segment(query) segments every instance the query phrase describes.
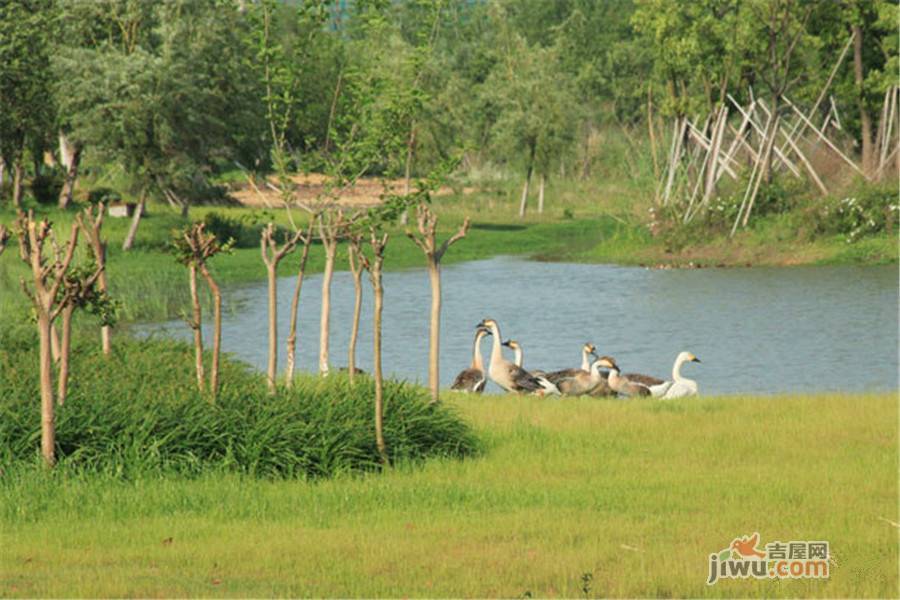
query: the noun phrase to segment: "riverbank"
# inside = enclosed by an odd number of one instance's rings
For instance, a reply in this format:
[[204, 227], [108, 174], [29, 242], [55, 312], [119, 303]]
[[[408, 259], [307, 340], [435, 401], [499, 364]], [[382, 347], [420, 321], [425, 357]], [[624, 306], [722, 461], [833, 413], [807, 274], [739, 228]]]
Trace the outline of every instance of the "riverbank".
[[[124, 482], [108, 476], [34, 472], [3, 478], [0, 487], [5, 553], [0, 565], [0, 587], [4, 596], [180, 596], [609, 597], [613, 596], [892, 597], [897, 591], [897, 402], [894, 394], [866, 395], [823, 394], [768, 397], [695, 398], [672, 402], [575, 399], [556, 401], [517, 397], [450, 397], [486, 444], [484, 455], [474, 459], [428, 461], [422, 468], [401, 467], [384, 474], [307, 483], [212, 474], [191, 480], [166, 477]], [[776, 540], [827, 540], [832, 558], [830, 580], [724, 580], [707, 587], [709, 555], [758, 530], [761, 546]]]

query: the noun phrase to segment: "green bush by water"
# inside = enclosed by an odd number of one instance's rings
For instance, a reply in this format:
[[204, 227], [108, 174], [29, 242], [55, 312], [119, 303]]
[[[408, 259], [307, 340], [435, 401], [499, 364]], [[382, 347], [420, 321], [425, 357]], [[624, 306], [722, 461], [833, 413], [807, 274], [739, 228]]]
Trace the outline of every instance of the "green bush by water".
[[[190, 475], [219, 470], [260, 477], [316, 478], [378, 469], [373, 420], [374, 385], [369, 378], [360, 377], [352, 387], [345, 376], [299, 378], [292, 390], [281, 389], [273, 398], [267, 395], [263, 378], [239, 362], [223, 359], [220, 396], [214, 406], [194, 388], [193, 355], [188, 345], [166, 341], [115, 340], [113, 356], [106, 360], [95, 348], [94, 340], [74, 348], [70, 390], [65, 405], [57, 408], [57, 455], [62, 468], [128, 477], [156, 473], [176, 473]], [[414, 462], [431, 457], [463, 457], [475, 453], [478, 443], [469, 426], [448, 406], [429, 404], [429, 397], [421, 387], [388, 381], [385, 390], [385, 436], [392, 463]], [[7, 467], [39, 464], [40, 408], [36, 351], [31, 337], [8, 332], [0, 334], [0, 466]]]

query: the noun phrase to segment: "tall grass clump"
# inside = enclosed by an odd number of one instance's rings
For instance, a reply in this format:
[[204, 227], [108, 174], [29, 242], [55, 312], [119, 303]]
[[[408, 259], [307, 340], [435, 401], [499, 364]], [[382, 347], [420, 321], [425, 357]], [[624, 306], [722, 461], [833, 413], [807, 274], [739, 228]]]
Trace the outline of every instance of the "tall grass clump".
[[[221, 391], [215, 405], [193, 388], [191, 349], [185, 344], [168, 341], [118, 339], [113, 356], [106, 360], [93, 344], [75, 347], [69, 395], [64, 405], [57, 408], [57, 456], [63, 469], [102, 473], [130, 479], [145, 474], [174, 473], [191, 476], [217, 470], [269, 478], [319, 478], [379, 469], [373, 422], [373, 383], [361, 377], [352, 387], [344, 376], [299, 378], [291, 390], [281, 389], [273, 398], [267, 394], [263, 378], [241, 363], [226, 358], [222, 363]], [[431, 457], [464, 457], [477, 451], [477, 441], [471, 429], [449, 406], [431, 404], [423, 387], [390, 381], [386, 386], [385, 434], [392, 463], [416, 462]], [[0, 331], [0, 468], [39, 463], [40, 413], [35, 344], [26, 334]]]

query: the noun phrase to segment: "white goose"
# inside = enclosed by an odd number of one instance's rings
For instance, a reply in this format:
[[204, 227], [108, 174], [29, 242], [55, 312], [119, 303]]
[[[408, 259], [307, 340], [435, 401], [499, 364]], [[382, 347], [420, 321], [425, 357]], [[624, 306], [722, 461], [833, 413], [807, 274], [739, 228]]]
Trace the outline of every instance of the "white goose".
[[492, 350], [488, 373], [491, 379], [506, 391], [516, 393], [537, 391], [543, 389], [539, 380], [525, 370], [511, 362], [504, 359], [502, 355], [501, 335], [497, 322], [492, 319], [485, 319], [476, 327], [483, 327], [488, 329], [493, 338], [492, 345]]
[[[543, 389], [537, 392], [538, 395], [560, 395], [560, 391], [555, 384], [551, 382], [544, 376], [542, 371], [529, 371], [540, 383]], [[502, 345], [511, 348], [514, 352], [514, 364], [523, 369], [523, 351], [521, 345], [515, 340], [510, 339], [505, 341]]]
[[486, 383], [486, 379], [480, 347], [480, 343], [483, 337], [489, 333], [487, 329], [480, 327], [476, 331], [474, 342], [472, 362], [470, 368], [464, 370], [459, 373], [451, 386], [451, 389], [477, 393], [482, 393]]
[[688, 362], [694, 362], [701, 363], [700, 359], [690, 352], [682, 351], [677, 357], [674, 364], [672, 372], [672, 382], [665, 382], [670, 384], [662, 396], [662, 399], [672, 399], [693, 396], [698, 394], [699, 389], [696, 381], [681, 376], [680, 372], [682, 365]]
[[697, 395], [698, 387], [695, 381], [682, 377], [680, 373], [681, 366], [687, 362], [701, 362], [698, 358], [689, 352], [681, 352], [676, 359], [672, 373], [672, 380], [666, 381], [649, 376], [635, 373], [621, 374], [619, 367], [613, 363], [608, 379], [610, 388], [617, 393], [630, 396], [634, 395], [647, 396], [665, 399], [670, 399]]

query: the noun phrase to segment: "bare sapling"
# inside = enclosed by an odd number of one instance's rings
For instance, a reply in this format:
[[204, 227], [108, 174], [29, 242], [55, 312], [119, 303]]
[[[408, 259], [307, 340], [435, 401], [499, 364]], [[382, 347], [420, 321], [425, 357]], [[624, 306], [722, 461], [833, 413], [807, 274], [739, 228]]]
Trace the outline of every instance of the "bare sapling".
[[297, 230], [293, 236], [287, 237], [280, 246], [276, 239], [276, 228], [274, 223], [269, 223], [262, 231], [260, 242], [261, 256], [267, 270], [268, 294], [268, 350], [267, 383], [269, 392], [274, 394], [276, 387], [277, 361], [277, 268], [282, 259], [288, 254], [293, 251], [303, 235], [303, 230]]
[[203, 357], [202, 314], [198, 285], [198, 273], [203, 277], [213, 298], [214, 325], [213, 330], [213, 347], [209, 381], [210, 401], [215, 402], [219, 385], [219, 368], [221, 349], [221, 322], [222, 302], [220, 288], [210, 272], [208, 263], [210, 259], [222, 252], [229, 252], [233, 241], [221, 244], [213, 233], [205, 231], [205, 223], [196, 223], [176, 235], [173, 241], [173, 249], [178, 261], [188, 267], [192, 309], [192, 315], [187, 321], [194, 333], [195, 367], [198, 390], [202, 393], [205, 389], [205, 377]]
[[285, 378], [285, 385], [290, 388], [293, 382], [296, 360], [296, 349], [299, 302], [308, 258], [313, 235], [312, 231], [316, 218], [311, 218], [305, 233], [297, 240], [302, 243], [302, 247], [292, 301], [289, 330], [287, 340], [287, 348]]
[[[51, 345], [51, 326], [65, 307], [60, 292], [64, 279], [73, 259], [78, 239], [78, 226], [74, 222], [64, 252], [53, 240], [52, 224], [47, 220], [35, 221], [32, 210], [26, 214], [20, 214], [16, 224], [20, 257], [31, 269], [31, 287], [22, 279], [22, 289], [31, 302], [35, 313], [39, 337], [39, 368], [41, 403], [41, 453], [47, 466], [55, 465], [55, 416]], [[54, 252], [47, 252], [47, 246], [53, 244]]]
[[[92, 251], [94, 261], [100, 271], [100, 275], [97, 284], [102, 295], [108, 293], [108, 282], [105, 268], [107, 244], [102, 238], [101, 233], [105, 210], [105, 204], [100, 202], [94, 208], [88, 207], [82, 212], [81, 217], [77, 222]], [[111, 326], [104, 323], [101, 327], [101, 342], [103, 355], [109, 356], [111, 351]]]
[[425, 253], [431, 286], [430, 338], [429, 349], [429, 385], [433, 402], [437, 402], [439, 398], [439, 356], [441, 292], [440, 263], [447, 249], [456, 242], [466, 236], [470, 223], [468, 216], [458, 231], [438, 246], [436, 239], [438, 217], [426, 204], [420, 203], [417, 207], [417, 234], [407, 228], [406, 235]]
[[325, 254], [325, 258], [322, 281], [319, 352], [319, 374], [327, 377], [329, 370], [330, 311], [330, 293], [336, 257], [338, 241], [345, 232], [349, 223], [345, 218], [344, 212], [339, 208], [328, 208], [319, 213], [317, 220], [319, 235]]
[[357, 233], [351, 233], [348, 240], [348, 261], [354, 284], [354, 305], [350, 337], [348, 345], [348, 374], [350, 383], [353, 384], [356, 372], [356, 347], [358, 338], [362, 301], [362, 275], [364, 268], [362, 260], [362, 236]]
[[371, 261], [367, 256], [360, 254], [361, 261], [364, 267], [368, 271], [374, 297], [373, 328], [373, 371], [375, 390], [374, 414], [375, 422], [376, 447], [383, 466], [390, 466], [384, 437], [383, 426], [384, 403], [383, 394], [382, 349], [382, 328], [383, 296], [382, 275], [383, 271], [384, 251], [389, 238], [387, 233], [381, 234], [371, 226], [369, 239], [372, 255]]

